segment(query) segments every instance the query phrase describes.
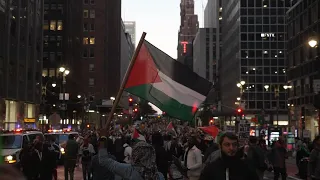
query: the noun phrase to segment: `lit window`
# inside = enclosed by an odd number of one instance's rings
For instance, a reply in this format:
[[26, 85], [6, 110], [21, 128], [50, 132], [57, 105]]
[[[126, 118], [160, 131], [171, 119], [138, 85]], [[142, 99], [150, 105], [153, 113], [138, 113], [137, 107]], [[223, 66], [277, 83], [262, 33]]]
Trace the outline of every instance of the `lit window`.
[[90, 18], [95, 18], [95, 10], [90, 10]]
[[56, 29], [56, 22], [57, 21], [53, 20], [51, 21], [50, 22], [50, 30], [55, 31]]
[[44, 20], [43, 29], [44, 30], [49, 30], [49, 25], [47, 19], [45, 22]]
[[83, 44], [89, 44], [89, 38], [88, 37], [84, 37], [83, 40]]
[[89, 78], [89, 85], [92, 86], [94, 85], [94, 78]]
[[45, 68], [42, 72], [42, 76], [45, 77], [49, 76], [48, 75], [48, 70], [46, 69]]
[[94, 37], [90, 37], [90, 44], [95, 44], [95, 38]]
[[55, 69], [49, 69], [49, 77], [54, 77], [55, 75]]
[[90, 72], [94, 71], [94, 64], [89, 64], [89, 70]]
[[62, 20], [58, 20], [57, 25], [57, 30], [62, 30], [63, 29], [63, 25]]
[[83, 10], [83, 16], [84, 18], [88, 18], [89, 11], [87, 10]]

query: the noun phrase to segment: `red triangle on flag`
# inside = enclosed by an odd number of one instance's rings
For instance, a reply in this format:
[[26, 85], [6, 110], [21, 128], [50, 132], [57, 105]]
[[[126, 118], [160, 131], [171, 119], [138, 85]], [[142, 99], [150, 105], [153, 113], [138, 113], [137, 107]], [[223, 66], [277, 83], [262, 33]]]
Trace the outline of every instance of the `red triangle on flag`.
[[152, 56], [151, 55], [148, 49], [145, 44], [142, 44], [137, 57], [130, 73], [129, 77], [125, 86], [125, 88], [130, 88], [130, 87], [159, 82], [162, 82], [159, 76], [158, 75], [158, 70]]

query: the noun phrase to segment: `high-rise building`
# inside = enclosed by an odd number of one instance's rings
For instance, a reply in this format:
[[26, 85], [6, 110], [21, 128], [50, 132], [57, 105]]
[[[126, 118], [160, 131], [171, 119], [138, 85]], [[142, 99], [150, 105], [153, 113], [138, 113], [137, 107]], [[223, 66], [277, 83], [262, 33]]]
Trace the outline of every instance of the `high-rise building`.
[[216, 57], [216, 32], [216, 28], [199, 28], [198, 32], [194, 40], [193, 45], [193, 71], [202, 77], [214, 83], [215, 83], [216, 73], [215, 61]]
[[285, 20], [286, 12], [290, 6], [290, 0], [269, 1], [257, 0], [230, 0], [226, 1], [222, 1], [222, 37], [223, 43], [222, 58], [219, 65], [220, 69], [219, 73], [223, 111], [233, 111], [232, 108], [240, 107], [244, 108], [247, 116], [264, 113], [271, 124], [276, 125], [288, 125], [288, 112], [286, 98], [286, 92], [283, 86], [286, 85], [286, 60], [286, 35]]
[[131, 37], [132, 42], [135, 48], [136, 44], [136, 22], [134, 21], [124, 21], [125, 31], [128, 32]]
[[[287, 63], [287, 79], [288, 83], [286, 88], [288, 93], [288, 106], [290, 114], [291, 125], [298, 129], [299, 135], [304, 138], [303, 134], [308, 134], [312, 140], [319, 134], [318, 130], [319, 126], [319, 109], [313, 105], [317, 102], [316, 98], [317, 88], [315, 88], [320, 79], [320, 61], [319, 56], [320, 50], [318, 45], [313, 47], [308, 45], [308, 42], [314, 39], [316, 43], [312, 45], [319, 44], [319, 34], [314, 32], [320, 32], [319, 12], [320, 0], [312, 1], [299, 0], [294, 2], [292, 7], [287, 13], [287, 27], [288, 35], [287, 54], [288, 58]], [[305, 129], [306, 131], [301, 134]]]
[[[181, 62], [190, 66], [193, 64], [192, 60], [193, 60], [191, 55], [191, 57], [187, 54], [192, 54], [192, 48], [187, 48], [192, 46], [192, 43], [195, 37], [199, 27], [198, 17], [194, 12], [194, 0], [181, 0], [180, 7], [180, 16], [181, 20], [180, 23], [180, 27], [178, 35], [178, 45], [177, 49], [178, 51], [177, 60]], [[188, 46], [188, 44], [191, 44], [191, 45]], [[189, 53], [186, 51], [190, 51]]]
[[35, 128], [38, 119], [41, 89], [42, 52], [42, 28], [43, 6], [43, 1], [39, 0], [23, 0], [25, 1], [17, 0], [6, 1], [0, 0], [0, 86], [0, 128], [3, 129], [12, 130], [19, 127]]
[[[81, 47], [81, 43], [80, 39], [82, 30], [82, 23], [80, 17], [82, 14], [82, 4], [77, 0], [64, 1], [56, 0], [44, 0], [43, 34], [43, 59], [42, 82], [43, 90], [42, 95], [41, 114], [40, 119], [42, 124], [50, 123], [46, 120], [53, 113], [57, 111], [64, 120], [56, 123], [77, 125], [77, 122], [67, 121], [65, 119], [73, 117], [74, 106], [78, 106], [77, 92], [80, 86], [76, 75], [77, 67], [75, 67], [81, 57], [79, 51]], [[67, 74], [64, 72], [59, 71], [60, 67], [63, 67], [71, 73]], [[64, 94], [69, 94], [69, 96], [61, 96]], [[55, 87], [51, 86], [55, 83]]]
[[205, 78], [214, 83], [214, 90], [209, 93], [207, 100], [208, 104], [219, 104], [219, 98], [218, 63], [221, 56], [221, 29], [222, 13], [221, 0], [209, 0], [205, 8], [204, 14], [204, 24], [205, 28], [200, 28], [193, 42], [193, 70], [201, 76]]
[[83, 0], [83, 11], [82, 20], [83, 24], [82, 41], [82, 59], [78, 65], [80, 70], [78, 76], [81, 83], [80, 93], [84, 93], [88, 96], [94, 97], [94, 101], [100, 101], [104, 99], [108, 100], [112, 97], [115, 97], [120, 86], [121, 38], [122, 25], [121, 14], [121, 0], [110, 0], [106, 1], [102, 0]]

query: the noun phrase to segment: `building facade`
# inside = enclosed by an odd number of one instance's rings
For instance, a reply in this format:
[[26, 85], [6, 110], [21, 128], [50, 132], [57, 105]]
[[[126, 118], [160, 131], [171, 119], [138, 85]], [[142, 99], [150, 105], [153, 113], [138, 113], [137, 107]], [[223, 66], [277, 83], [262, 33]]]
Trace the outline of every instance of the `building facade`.
[[100, 101], [104, 99], [110, 100], [110, 97], [115, 97], [118, 91], [120, 84], [121, 50], [121, 33], [122, 29], [121, 18], [121, 1], [115, 0], [104, 1], [102, 0], [83, 0], [83, 7], [82, 24], [83, 28], [81, 39], [82, 43], [81, 48], [82, 55], [81, 60], [77, 65], [78, 69], [82, 69], [78, 72], [77, 76], [80, 82], [80, 94], [84, 94], [88, 97], [93, 97], [94, 101]]
[[15, 0], [1, 0], [0, 3], [0, 59], [0, 129], [12, 130], [16, 128], [23, 127], [35, 128], [38, 119], [41, 90], [42, 53], [42, 28], [43, 6], [43, 1], [39, 0], [27, 0], [23, 1]]
[[[75, 106], [77, 106], [77, 95], [80, 82], [77, 81], [76, 73], [77, 69], [76, 65], [81, 57], [79, 51], [82, 41], [80, 41], [82, 26], [82, 20], [78, 17], [82, 15], [82, 3], [76, 0], [65, 1], [55, 0], [44, 0], [44, 11], [43, 34], [43, 59], [42, 82], [42, 93], [41, 116], [41, 124], [52, 124], [59, 123], [68, 125], [72, 124], [76, 125], [78, 123], [74, 120], [70, 120], [73, 118], [73, 111], [75, 111]], [[56, 111], [62, 118], [61, 122], [49, 122], [48, 118]], [[63, 67], [71, 73], [68, 74], [59, 71], [60, 67]], [[63, 94], [67, 95], [63, 99]]]
[[125, 30], [131, 37], [132, 42], [135, 48], [136, 46], [136, 22], [134, 21], [124, 21]]
[[192, 49], [186, 47], [188, 46], [190, 47], [195, 37], [199, 27], [198, 17], [194, 12], [194, 0], [181, 0], [180, 7], [180, 28], [178, 34], [178, 41], [177, 52], [178, 50], [177, 60], [183, 63], [188, 62], [186, 63], [190, 65], [194, 63], [188, 61], [193, 58], [186, 58], [187, 51], [191, 51], [189, 54], [191, 53], [192, 54]]
[[214, 28], [199, 28], [198, 32], [194, 40], [193, 45], [193, 71], [202, 77], [209, 80], [211, 82], [215, 83], [216, 71], [216, 64], [214, 63], [216, 58], [216, 40], [216, 29]]
[[290, 0], [280, 1], [265, 1], [259, 0], [255, 1], [249, 0], [231, 0], [227, 1], [222, 1], [222, 35], [223, 45], [222, 56], [219, 66], [219, 72], [222, 104], [223, 104], [223, 111], [234, 111], [234, 109], [239, 107], [244, 108], [247, 115], [253, 115], [265, 113], [267, 121], [274, 125], [288, 125], [288, 111], [286, 99], [286, 92], [283, 87], [287, 85], [286, 78], [286, 35], [285, 20], [286, 12], [290, 6]]
[[316, 93], [312, 86], [316, 85], [316, 81], [320, 79], [320, 60], [318, 57], [320, 52], [319, 45], [313, 48], [308, 45], [308, 41], [313, 38], [318, 40], [319, 34], [315, 34], [314, 32], [320, 32], [320, 21], [319, 23], [320, 15], [320, 0], [313, 1], [302, 0], [296, 1], [287, 13], [288, 46], [287, 77], [289, 87], [288, 90], [288, 104], [290, 111], [291, 125], [299, 129], [300, 135], [302, 137], [302, 129], [308, 132], [303, 134], [309, 134], [312, 140], [318, 134], [319, 120], [318, 112], [319, 110], [314, 107]]

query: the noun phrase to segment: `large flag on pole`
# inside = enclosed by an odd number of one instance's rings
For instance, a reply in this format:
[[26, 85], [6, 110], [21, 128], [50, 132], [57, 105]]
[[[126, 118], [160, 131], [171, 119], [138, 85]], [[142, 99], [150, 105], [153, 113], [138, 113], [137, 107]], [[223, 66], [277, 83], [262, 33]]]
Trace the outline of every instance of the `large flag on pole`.
[[138, 54], [127, 81], [125, 85], [125, 91], [144, 99], [150, 102], [169, 115], [177, 119], [189, 121], [193, 119], [195, 113], [202, 102], [205, 101], [207, 95], [212, 88], [212, 84], [208, 81], [195, 73], [186, 66], [175, 60], [145, 40], [139, 50], [137, 48]]

